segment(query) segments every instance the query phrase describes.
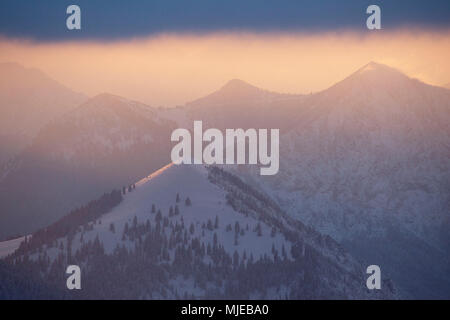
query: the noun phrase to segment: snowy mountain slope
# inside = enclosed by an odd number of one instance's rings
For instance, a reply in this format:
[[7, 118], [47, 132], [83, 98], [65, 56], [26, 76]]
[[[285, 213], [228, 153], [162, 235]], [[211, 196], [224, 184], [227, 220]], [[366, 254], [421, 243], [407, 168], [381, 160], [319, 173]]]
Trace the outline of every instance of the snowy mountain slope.
[[81, 266], [84, 274], [83, 291], [89, 298], [181, 298], [185, 297], [204, 298], [394, 298], [392, 282], [385, 282], [385, 288], [380, 292], [369, 292], [365, 289], [364, 268], [354, 260], [332, 239], [321, 235], [289, 217], [266, 195], [248, 186], [235, 176], [215, 167], [169, 165], [137, 183], [112, 210], [88, 223], [83, 223], [67, 236], [55, 238], [51, 236], [57, 233], [52, 226], [37, 234], [14, 255], [9, 257], [7, 261], [38, 267], [55, 287], [66, 282], [59, 277], [53, 278], [54, 273], [64, 269], [65, 263], [75, 263]]
[[8, 234], [29, 232], [54, 221], [66, 212], [106, 191], [126, 185], [151, 171], [155, 170], [170, 160], [170, 134], [176, 125], [172, 121], [161, 118], [155, 109], [139, 103], [108, 94], [102, 94], [91, 99], [74, 110], [54, 120], [42, 128], [31, 145], [24, 150], [13, 162], [8, 164], [0, 179], [0, 237]]
[[13, 253], [19, 248], [20, 244], [24, 241], [25, 237], [19, 237], [17, 238], [0, 242], [0, 259], [9, 255]]
[[28, 300], [43, 299], [47, 300], [54, 299], [61, 299], [64, 295], [64, 291], [50, 286], [37, 275], [32, 273], [18, 265], [12, 265], [1, 260], [0, 261], [0, 300]]
[[[242, 127], [258, 127], [267, 125], [267, 119], [283, 122], [289, 110], [297, 107], [296, 101], [303, 99], [303, 96], [275, 94], [256, 88], [238, 80], [233, 80], [220, 90], [206, 97], [184, 107], [168, 109], [154, 108], [113, 95], [103, 94], [89, 100], [75, 110], [55, 119], [41, 129], [31, 145], [20, 154], [3, 165], [0, 172], [0, 190], [4, 191], [0, 197], [0, 208], [5, 213], [0, 216], [0, 221], [8, 221], [8, 225], [0, 226], [0, 238], [16, 233], [28, 233], [53, 221], [72, 208], [114, 187], [126, 184], [170, 161], [170, 133], [176, 126], [190, 128], [194, 119], [198, 118], [210, 122], [216, 126], [236, 124], [242, 119]], [[218, 117], [216, 111], [238, 112], [239, 118], [233, 115]], [[23, 194], [27, 194], [27, 201], [23, 201]], [[212, 100], [216, 104], [208, 109]], [[272, 108], [281, 105], [280, 111]], [[230, 98], [237, 94], [235, 99]]]
[[[422, 290], [413, 290], [413, 295], [424, 297], [433, 290], [437, 297], [448, 297], [450, 293], [450, 284], [447, 279], [449, 260], [450, 194], [450, 92], [446, 89], [430, 86], [408, 77], [396, 70], [380, 64], [370, 63], [334, 86], [309, 98], [308, 103], [312, 106], [296, 119], [296, 126], [282, 136], [280, 144], [280, 171], [275, 177], [263, 177], [266, 188], [292, 216], [345, 244], [347, 248], [364, 258], [379, 257], [379, 263], [385, 265], [387, 270], [403, 278], [403, 284], [409, 284], [402, 273], [421, 281]], [[415, 273], [405, 273], [404, 261], [409, 261], [421, 267], [412, 269]], [[385, 254], [387, 245], [391, 246], [390, 254]]]
[[82, 94], [77, 93], [55, 81], [39, 70], [26, 68], [18, 64], [12, 63], [0, 63], [0, 164], [21, 151], [24, 147], [30, 143], [40, 129], [51, 120], [73, 109], [88, 98]]
[[[439, 241], [436, 234], [430, 234], [426, 228], [444, 223], [448, 216], [450, 169], [450, 92], [432, 87], [411, 79], [388, 67], [372, 63], [345, 80], [315, 97], [314, 108], [299, 119], [298, 126], [283, 137], [281, 173], [278, 177], [285, 188], [299, 191], [309, 198], [300, 200], [296, 208], [301, 209], [306, 206], [331, 201], [334, 205], [324, 206], [333, 211], [337, 204], [350, 206], [355, 205], [354, 214], [359, 215], [357, 208], [372, 211], [373, 215], [381, 218], [386, 215], [400, 219], [405, 226], [425, 239]], [[312, 214], [317, 220], [357, 232], [357, 228], [343, 225], [344, 220], [331, 213], [341, 223]], [[321, 198], [312, 199], [315, 195]]]

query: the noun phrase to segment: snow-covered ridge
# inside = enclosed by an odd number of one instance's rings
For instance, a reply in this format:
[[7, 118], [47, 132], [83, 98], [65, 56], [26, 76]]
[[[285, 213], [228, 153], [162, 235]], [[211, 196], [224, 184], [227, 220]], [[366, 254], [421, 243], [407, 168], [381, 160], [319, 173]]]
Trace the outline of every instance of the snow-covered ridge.
[[[322, 236], [286, 215], [269, 197], [247, 185], [235, 176], [216, 167], [169, 164], [131, 186], [123, 196], [123, 200], [109, 212], [79, 228], [65, 237], [49, 240], [44, 246], [34, 247], [31, 241], [8, 259], [40, 264], [44, 274], [67, 261], [78, 264], [88, 273], [96, 268], [93, 262], [99, 259], [118, 259], [117, 264], [126, 264], [132, 261], [134, 256], [149, 255], [150, 268], [156, 272], [163, 270], [168, 274], [169, 282], [163, 282], [164, 289], [146, 288], [139, 294], [143, 297], [177, 297], [181, 288], [187, 296], [216, 298], [233, 296], [232, 282], [226, 285], [221, 285], [214, 281], [206, 281], [196, 273], [204, 268], [219, 268], [215, 271], [227, 269], [226, 279], [240, 268], [242, 272], [249, 272], [261, 264], [274, 269], [269, 277], [260, 274], [256, 283], [265, 283], [259, 290], [247, 288], [241, 293], [256, 298], [270, 293], [272, 298], [300, 297], [304, 293], [296, 287], [313, 280], [304, 272], [316, 272], [323, 285], [311, 289], [310, 294], [346, 295], [350, 286], [353, 290], [350, 297], [370, 297], [359, 284], [362, 280], [349, 281], [346, 274], [350, 274], [357, 279], [363, 276], [363, 271], [358, 264], [339, 247], [331, 238]], [[321, 260], [321, 271], [312, 266]], [[145, 281], [146, 273], [139, 273], [140, 281]], [[286, 275], [292, 273], [290, 281], [282, 280]], [[393, 295], [389, 290], [377, 297]], [[127, 283], [131, 282], [132, 275], [127, 273]], [[45, 238], [45, 233], [40, 235], [41, 240]], [[182, 276], [187, 267], [190, 271]], [[125, 260], [124, 255], [131, 256]]]

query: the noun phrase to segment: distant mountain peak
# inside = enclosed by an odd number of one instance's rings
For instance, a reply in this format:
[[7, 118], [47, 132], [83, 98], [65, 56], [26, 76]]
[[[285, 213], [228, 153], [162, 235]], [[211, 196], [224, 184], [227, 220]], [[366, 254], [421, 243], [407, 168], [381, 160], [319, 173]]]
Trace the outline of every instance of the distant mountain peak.
[[[74, 92], [64, 85], [52, 78], [40, 69], [34, 68], [26, 67], [16, 62], [4, 62], [0, 64], [0, 88], [7, 88], [8, 91], [12, 90], [25, 89], [41, 90], [43, 88], [50, 90], [61, 90], [61, 89]], [[76, 94], [82, 96], [81, 94], [73, 92]]]
[[240, 79], [235, 78], [228, 81], [221, 89], [222, 90], [228, 90], [245, 88], [248, 89], [256, 89], [260, 90], [258, 88]]
[[267, 94], [271, 95], [272, 93], [254, 86], [242, 80], [237, 79], [230, 80], [218, 90], [206, 96], [193, 101], [187, 104], [190, 105], [207, 105], [208, 107], [212, 105], [221, 105], [225, 103], [240, 103], [245, 100], [259, 99]]
[[372, 71], [382, 68], [382, 65], [378, 63], [371, 61], [360, 69], [359, 72]]
[[8, 62], [1, 62], [0, 65], [0, 69], [11, 68], [19, 69], [18, 68], [24, 69], [24, 67], [18, 63], [16, 62], [10, 61], [6, 61]]
[[6, 72], [33, 72], [38, 73], [42, 75], [44, 75], [44, 74], [41, 70], [34, 68], [29, 68], [19, 63], [12, 61], [9, 61], [5, 62], [1, 62], [0, 65], [0, 71], [1, 73]]
[[74, 115], [84, 117], [91, 117], [95, 115], [104, 117], [108, 115], [114, 117], [128, 118], [132, 114], [138, 114], [142, 115], [153, 113], [153, 111], [151, 107], [136, 101], [130, 100], [123, 97], [108, 93], [101, 93], [89, 99], [78, 108], [68, 115], [69, 119]]
[[0, 150], [0, 162], [5, 157], [9, 157], [20, 150], [31, 141], [42, 127], [52, 120], [74, 109], [81, 103], [85, 101], [87, 97], [72, 90], [59, 82], [55, 80], [39, 69], [26, 67], [16, 62], [4, 62], [0, 64], [0, 136], [6, 137], [6, 145], [15, 146], [9, 151], [4, 149]]
[[241, 97], [246, 96], [251, 96], [258, 93], [265, 91], [244, 81], [239, 79], [233, 79], [231, 80], [230, 80], [215, 93], [217, 93], [226, 95], [241, 96]]
[[[154, 107], [147, 105], [138, 101], [132, 100], [116, 95], [108, 93], [101, 93], [91, 98], [87, 101], [79, 106], [71, 112], [65, 114], [60, 120], [59, 124], [64, 123], [76, 123], [96, 130], [95, 127], [103, 126], [107, 128], [115, 128], [120, 127], [124, 130], [131, 128], [130, 131], [142, 130], [146, 132], [150, 130], [155, 130], [161, 126], [171, 127], [175, 126], [173, 120], [171, 120]], [[101, 134], [107, 135], [110, 133], [106, 132]], [[164, 135], [168, 134], [164, 131]]]
[[366, 64], [363, 68], [366, 67], [377, 68], [381, 68], [388, 67], [387, 65], [380, 63], [379, 63], [375, 61], [370, 61], [370, 62]]
[[340, 95], [342, 94], [340, 90], [351, 90], [355, 92], [358, 90], [363, 90], [363, 92], [370, 89], [379, 90], [383, 88], [387, 90], [392, 90], [409, 86], [417, 81], [417, 80], [411, 78], [398, 69], [379, 63], [371, 61], [347, 77], [325, 91], [326, 93], [330, 90], [337, 91], [336, 93]]
[[379, 73], [383, 73], [400, 74], [404, 75], [403, 74], [402, 72], [396, 69], [391, 67], [384, 64], [379, 63], [371, 61], [356, 72], [356, 74], [363, 74], [369, 72], [374, 73], [374, 72]]
[[97, 95], [91, 98], [83, 104], [84, 106], [97, 107], [103, 107], [108, 108], [116, 106], [129, 107], [135, 106], [140, 107], [147, 109], [152, 109], [151, 107], [143, 103], [126, 98], [110, 93], [104, 92]]
[[351, 75], [350, 77], [359, 77], [357, 78], [366, 77], [373, 77], [380, 80], [387, 79], [395, 77], [396, 78], [402, 78], [406, 79], [409, 77], [401, 71], [397, 69], [384, 64], [379, 63], [371, 61], [367, 64]]
[[106, 92], [98, 94], [87, 101], [86, 103], [103, 102], [109, 101], [110, 102], [122, 102], [126, 101], [126, 99], [116, 95], [109, 93]]

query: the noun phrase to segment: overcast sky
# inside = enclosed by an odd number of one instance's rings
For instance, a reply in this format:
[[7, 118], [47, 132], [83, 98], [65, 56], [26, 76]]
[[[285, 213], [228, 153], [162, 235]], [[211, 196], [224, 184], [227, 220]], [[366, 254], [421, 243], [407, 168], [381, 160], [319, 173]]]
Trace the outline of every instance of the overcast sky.
[[[385, 1], [345, 0], [96, 0], [0, 0], [0, 62], [16, 62], [26, 67], [37, 68], [71, 88], [91, 96], [104, 92], [108, 92], [154, 105], [174, 106], [204, 96], [221, 87], [230, 79], [239, 78], [259, 87], [278, 92], [307, 94], [328, 88], [371, 61], [383, 63], [399, 69], [408, 75], [434, 85], [447, 85], [450, 81], [450, 0], [391, 0]], [[66, 30], [66, 7], [74, 3], [81, 7], [82, 30]], [[366, 8], [371, 4], [380, 5], [382, 30], [367, 30], [366, 25]]]
[[[103, 40], [124, 39], [132, 37], [143, 37], [162, 32], [208, 32], [227, 31], [270, 32], [317, 32], [343, 30], [362, 31], [368, 32], [365, 28], [365, 10], [369, 4], [378, 4], [382, 10], [382, 27], [388, 29], [409, 27], [425, 29], [441, 29], [450, 27], [450, 0], [388, 0], [384, 1], [348, 0], [343, 1], [331, 0], [135, 0], [131, 1], [113, 0], [57, 0], [41, 0], [37, 1], [17, 0], [0, 0], [0, 32], [3, 36], [24, 38], [38, 40], [69, 40], [78, 39]], [[82, 11], [82, 31], [69, 32], [65, 27], [66, 9], [69, 4], [78, 4]]]

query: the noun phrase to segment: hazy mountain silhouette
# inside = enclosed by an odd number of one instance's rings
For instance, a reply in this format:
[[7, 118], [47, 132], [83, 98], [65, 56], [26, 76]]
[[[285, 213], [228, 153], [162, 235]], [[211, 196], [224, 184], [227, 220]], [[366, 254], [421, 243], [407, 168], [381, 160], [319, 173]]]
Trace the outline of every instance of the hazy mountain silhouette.
[[101, 94], [89, 100], [74, 110], [54, 120], [42, 128], [30, 146], [26, 148], [2, 174], [0, 181], [0, 202], [1, 220], [0, 234], [4, 235], [19, 232], [28, 232], [55, 220], [69, 210], [107, 191], [127, 185], [138, 178], [170, 161], [170, 134], [175, 127], [175, 123], [160, 118], [154, 109], [142, 104], [109, 94]]
[[75, 92], [49, 77], [40, 70], [27, 68], [15, 63], [0, 63], [0, 164], [19, 152], [24, 147], [29, 144], [42, 126], [52, 119], [59, 116], [72, 109], [88, 98], [82, 94]]
[[[279, 94], [259, 89], [240, 80], [232, 80], [216, 92], [175, 109], [156, 109], [115, 96], [106, 94], [95, 97], [72, 112], [60, 117], [43, 128], [32, 144], [0, 174], [0, 211], [8, 213], [0, 218], [3, 234], [29, 231], [55, 220], [70, 209], [101, 193], [128, 183], [167, 163], [170, 155], [170, 131], [177, 126], [191, 128], [192, 120], [203, 120], [205, 128], [279, 128], [281, 132], [280, 172], [274, 177], [265, 177], [249, 175], [255, 168], [239, 167], [239, 175], [257, 189], [275, 199], [283, 210], [306, 225], [332, 237], [345, 246], [353, 255], [367, 264], [379, 264], [385, 277], [391, 276], [407, 296], [423, 298], [448, 298], [450, 294], [449, 272], [450, 220], [448, 209], [450, 200], [450, 90], [429, 85], [408, 77], [397, 70], [381, 64], [371, 62], [326, 90], [308, 96]], [[173, 184], [164, 187], [171, 190]]]
[[[12, 256], [8, 260], [27, 270], [32, 270], [43, 277], [48, 286], [60, 287], [66, 281], [49, 271], [63, 269], [65, 261], [83, 266], [83, 289], [78, 292], [65, 290], [63, 298], [164, 299], [196, 298], [205, 299], [390, 299], [398, 296], [392, 281], [383, 279], [382, 290], [367, 291], [364, 285], [365, 267], [350, 256], [331, 238], [318, 233], [290, 217], [266, 194], [249, 187], [237, 177], [214, 167], [168, 165], [136, 183], [136, 187], [121, 196], [122, 200], [103, 215], [98, 214], [87, 221], [82, 219], [88, 205], [66, 217], [72, 223], [67, 229], [63, 221], [37, 233]], [[46, 294], [54, 292], [46, 288]]]
[[207, 127], [224, 128], [253, 128], [286, 127], [291, 123], [292, 119], [291, 115], [298, 112], [304, 99], [303, 95], [282, 94], [260, 89], [241, 80], [233, 79], [226, 83], [223, 87], [207, 96], [186, 104], [186, 112], [188, 117], [192, 120], [202, 120]]

